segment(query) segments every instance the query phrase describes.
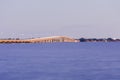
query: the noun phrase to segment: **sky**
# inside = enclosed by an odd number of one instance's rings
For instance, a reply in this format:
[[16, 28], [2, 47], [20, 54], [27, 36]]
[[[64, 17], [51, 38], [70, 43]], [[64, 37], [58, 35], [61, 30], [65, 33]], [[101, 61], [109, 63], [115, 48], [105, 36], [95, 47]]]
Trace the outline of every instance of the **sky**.
[[16, 38], [14, 37], [25, 38], [38, 37], [57, 36], [67, 36], [75, 38], [85, 37], [86, 38], [105, 38], [109, 37], [116, 38], [120, 38], [120, 0], [0, 0], [0, 38], [7, 38], [11, 37]]

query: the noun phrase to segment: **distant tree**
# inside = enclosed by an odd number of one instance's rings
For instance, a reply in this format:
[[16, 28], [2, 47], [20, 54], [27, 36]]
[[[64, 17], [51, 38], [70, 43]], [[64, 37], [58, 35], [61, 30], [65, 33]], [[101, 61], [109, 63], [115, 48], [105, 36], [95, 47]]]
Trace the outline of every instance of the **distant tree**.
[[97, 41], [97, 39], [95, 38], [91, 39], [94, 41]]
[[115, 41], [111, 38], [107, 38], [107, 41]]
[[86, 40], [87, 39], [83, 38], [78, 39], [81, 41], [79, 42], [86, 42]]

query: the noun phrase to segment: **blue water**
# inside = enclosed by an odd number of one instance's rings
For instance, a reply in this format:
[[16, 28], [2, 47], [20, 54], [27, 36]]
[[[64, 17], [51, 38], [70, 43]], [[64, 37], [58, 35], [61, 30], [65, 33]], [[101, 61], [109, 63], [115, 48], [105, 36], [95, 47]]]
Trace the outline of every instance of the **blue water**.
[[87, 43], [51, 43], [31, 44], [0, 44], [0, 80], [120, 80], [120, 44], [119, 42], [113, 43], [115, 42], [107, 43], [89, 43], [85, 42]]

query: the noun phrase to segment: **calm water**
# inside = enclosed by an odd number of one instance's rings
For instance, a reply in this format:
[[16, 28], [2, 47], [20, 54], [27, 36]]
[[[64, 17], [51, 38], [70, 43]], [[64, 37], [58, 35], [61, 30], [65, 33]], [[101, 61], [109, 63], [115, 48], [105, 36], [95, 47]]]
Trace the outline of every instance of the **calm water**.
[[110, 42], [112, 43], [59, 43], [35, 44], [0, 44], [0, 80], [120, 80], [120, 43], [118, 42], [114, 43]]

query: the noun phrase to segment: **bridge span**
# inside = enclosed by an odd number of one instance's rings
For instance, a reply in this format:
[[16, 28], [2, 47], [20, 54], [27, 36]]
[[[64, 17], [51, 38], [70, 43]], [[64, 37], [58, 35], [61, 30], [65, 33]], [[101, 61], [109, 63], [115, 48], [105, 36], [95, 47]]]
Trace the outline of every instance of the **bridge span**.
[[69, 37], [61, 36], [51, 36], [53, 37], [49, 37], [37, 38], [30, 39], [20, 40], [0, 40], [0, 43], [47, 43], [50, 42], [48, 43], [57, 42], [78, 42], [80, 41]]
[[48, 42], [52, 42], [50, 43], [55, 42], [80, 42], [78, 40], [71, 38], [63, 36], [51, 36], [53, 37], [48, 37], [40, 38], [36, 38], [28, 40], [29, 41], [33, 43], [39, 43], [39, 42], [43, 43], [46, 42], [44, 43]]

